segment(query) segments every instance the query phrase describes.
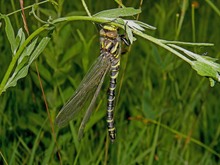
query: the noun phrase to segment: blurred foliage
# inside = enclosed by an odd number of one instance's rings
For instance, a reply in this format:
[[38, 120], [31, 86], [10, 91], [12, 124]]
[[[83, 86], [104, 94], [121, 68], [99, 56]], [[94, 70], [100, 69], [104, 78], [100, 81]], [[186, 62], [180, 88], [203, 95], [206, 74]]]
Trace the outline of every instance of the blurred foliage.
[[[49, 108], [50, 114], [53, 120], [66, 100], [71, 96], [88, 70], [99, 54], [99, 36], [98, 30], [91, 22], [79, 21], [57, 24], [50, 41], [43, 53], [31, 67], [28, 74], [25, 78], [18, 81], [17, 86], [9, 89], [0, 96], [0, 165], [5, 161], [10, 164], [129, 164], [220, 164], [220, 113], [219, 109], [220, 105], [218, 92], [219, 84], [210, 88], [208, 79], [200, 76], [187, 64], [169, 52], [143, 39], [138, 37], [127, 54], [122, 56], [120, 74], [118, 79], [117, 102], [115, 114], [117, 133], [117, 140], [112, 144], [108, 140], [105, 117], [106, 97], [106, 90], [108, 83], [107, 77], [99, 96], [94, 114], [90, 120], [83, 139], [78, 142], [77, 133], [81, 120], [81, 116], [62, 129], [55, 128], [56, 143], [55, 142], [46, 110], [35, 65], [38, 67]], [[183, 21], [179, 35], [177, 33], [179, 16], [182, 10], [184, 0], [171, 1], [167, 0], [159, 1], [147, 0], [141, 6], [142, 12], [138, 19], [158, 28], [154, 31], [146, 31], [146, 33], [157, 38], [172, 40], [215, 43], [214, 47], [186, 47], [199, 54], [207, 53], [214, 58], [219, 58], [220, 52], [220, 30], [220, 18], [216, 11], [205, 1], [188, 1]], [[76, 1], [59, 1], [59, 5], [55, 6], [48, 2], [40, 5], [38, 9], [39, 18], [47, 21], [49, 17], [56, 18], [74, 15], [87, 15], [80, 0]], [[4, 30], [4, 23], [2, 22], [0, 33], [0, 78], [2, 79], [11, 60], [11, 49]], [[103, 10], [119, 7], [115, 1], [87, 0], [86, 3], [92, 15]], [[21, 8], [18, 1], [8, 1], [0, 0], [0, 13], [8, 14]], [[31, 8], [25, 10], [29, 31], [34, 32], [41, 24], [30, 14]], [[17, 31], [23, 26], [21, 12], [10, 15], [13, 28]], [[141, 1], [123, 1], [124, 6], [139, 8]], [[192, 27], [192, 3], [197, 4], [195, 11], [195, 32]], [[215, 0], [214, 4], [216, 8], [220, 9], [220, 2]], [[33, 5], [34, 1], [25, 1], [25, 6]]]

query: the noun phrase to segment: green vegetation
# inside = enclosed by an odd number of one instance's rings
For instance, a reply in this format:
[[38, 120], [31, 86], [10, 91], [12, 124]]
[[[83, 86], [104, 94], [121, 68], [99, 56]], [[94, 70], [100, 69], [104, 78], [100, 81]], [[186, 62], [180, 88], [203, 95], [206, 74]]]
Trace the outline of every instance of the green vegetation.
[[[29, 36], [24, 27], [24, 20], [22, 19], [19, 1], [7, 1], [0, 0], [0, 13], [6, 15], [0, 15], [0, 69], [0, 164], [103, 164], [119, 165], [142, 164], [167, 164], [171, 165], [188, 164], [216, 165], [220, 163], [220, 128], [219, 75], [220, 71], [218, 61], [220, 54], [220, 2], [213, 3], [209, 0], [191, 2], [186, 0], [180, 1], [165, 0], [161, 1], [127, 1], [122, 4], [119, 0], [97, 1], [91, 0], [85, 1], [43, 1], [36, 4], [25, 1], [24, 8]], [[132, 32], [136, 38], [126, 54], [122, 56], [120, 74], [118, 78], [117, 95], [117, 101], [115, 113], [115, 125], [118, 132], [114, 144], [109, 140], [105, 118], [106, 112], [106, 94], [109, 77], [107, 76], [98, 98], [94, 112], [86, 127], [83, 139], [78, 142], [77, 135], [84, 111], [80, 114], [64, 128], [58, 128], [54, 123], [55, 118], [61, 108], [73, 93], [93, 62], [97, 59], [100, 50], [98, 24], [107, 22], [119, 27], [121, 34], [127, 33], [129, 39], [133, 40]], [[124, 19], [137, 20], [147, 24], [136, 23], [147, 29], [143, 33], [122, 20]], [[119, 6], [133, 7], [142, 11], [129, 9], [125, 12], [116, 13]], [[112, 13], [101, 10], [117, 9]], [[96, 17], [90, 17], [97, 13]]]

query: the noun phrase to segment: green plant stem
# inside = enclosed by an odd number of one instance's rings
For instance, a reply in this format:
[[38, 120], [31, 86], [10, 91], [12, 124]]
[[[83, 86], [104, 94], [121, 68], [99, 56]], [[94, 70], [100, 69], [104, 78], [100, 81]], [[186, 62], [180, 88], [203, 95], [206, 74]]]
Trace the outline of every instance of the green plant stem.
[[[26, 7], [24, 7], [24, 10], [31, 8], [35, 5], [39, 5], [49, 2], [49, 0], [47, 0], [40, 2]], [[8, 14], [7, 15], [7, 16], [14, 15], [14, 14], [22, 11], [22, 9], [18, 9], [20, 10], [17, 10]]]
[[8, 163], [5, 158], [0, 149], [0, 155], [2, 158], [5, 164], [8, 165]]
[[210, 6], [220, 17], [220, 11], [214, 4], [214, 2], [213, 4], [211, 0], [207, 0], [205, 1], [209, 4], [207, 5], [211, 5]]
[[98, 17], [80, 16], [71, 16], [67, 17], [63, 17], [62, 19], [62, 17], [52, 21], [52, 22], [50, 23], [55, 24], [67, 21], [89, 21], [101, 23], [106, 23], [106, 22], [110, 23], [111, 22], [110, 18], [108, 21], [106, 18]]
[[175, 44], [179, 45], [192, 46], [214, 46], [214, 44], [212, 43], [200, 43], [188, 42], [174, 41], [170, 41], [166, 40], [158, 39], [159, 41], [165, 44]]
[[191, 7], [191, 11], [192, 15], [191, 13], [192, 17], [192, 38], [193, 42], [196, 42], [196, 36], [195, 32], [196, 34], [195, 27], [195, 8], [193, 4]]
[[23, 51], [26, 47], [31, 41], [31, 40], [37, 36], [43, 31], [48, 28], [48, 26], [50, 25], [46, 24], [35, 31], [28, 37], [19, 49], [13, 57], [11, 62], [8, 68], [0, 85], [0, 97], [2, 93], [3, 92], [5, 91], [4, 88], [9, 78], [18, 59], [22, 53]]
[[90, 11], [89, 11], [87, 6], [84, 0], [81, 0], [82, 3], [84, 8], [85, 9], [88, 16], [91, 17], [92, 17]]
[[191, 60], [187, 58], [183, 55], [175, 50], [171, 48], [165, 44], [163, 44], [160, 40], [148, 35], [141, 32], [136, 31], [132, 31], [135, 33], [133, 34], [136, 34], [156, 44], [171, 52], [179, 57], [191, 65], [192, 65], [192, 61]]
[[178, 38], [182, 27], [183, 21], [185, 17], [185, 13], [187, 8], [188, 0], [183, 0], [182, 5], [183, 3], [181, 10], [180, 18], [177, 30], [175, 38], [176, 41]]
[[115, 0], [116, 3], [123, 8], [125, 8], [125, 7], [121, 1], [122, 0]]

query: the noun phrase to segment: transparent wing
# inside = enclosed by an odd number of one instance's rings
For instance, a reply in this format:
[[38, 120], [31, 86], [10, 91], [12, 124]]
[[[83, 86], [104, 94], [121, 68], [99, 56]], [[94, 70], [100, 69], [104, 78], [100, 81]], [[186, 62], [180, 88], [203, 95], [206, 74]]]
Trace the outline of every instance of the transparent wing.
[[90, 104], [87, 110], [85, 115], [84, 116], [79, 129], [78, 136], [79, 141], [82, 138], [84, 131], [85, 126], [89, 119], [91, 115], [92, 111], [94, 107], [94, 104], [99, 93], [104, 80], [106, 74], [108, 70], [108, 69], [107, 67], [105, 73], [104, 71], [101, 79], [101, 80], [94, 95]]
[[[105, 74], [109, 71], [110, 67], [110, 60], [108, 57], [104, 56], [99, 56], [99, 57], [91, 67], [90, 69], [83, 79], [78, 88], [74, 93], [72, 97], [69, 100], [62, 108], [58, 114], [55, 121], [58, 126], [61, 127], [67, 125], [70, 120], [72, 120], [83, 107], [88, 100], [91, 99], [91, 96], [94, 95], [91, 103], [87, 111], [86, 116], [87, 114], [89, 119], [93, 106], [101, 87], [104, 79]], [[87, 121], [88, 121], [88, 119], [84, 119], [83, 120]], [[94, 94], [95, 91], [95, 96]]]

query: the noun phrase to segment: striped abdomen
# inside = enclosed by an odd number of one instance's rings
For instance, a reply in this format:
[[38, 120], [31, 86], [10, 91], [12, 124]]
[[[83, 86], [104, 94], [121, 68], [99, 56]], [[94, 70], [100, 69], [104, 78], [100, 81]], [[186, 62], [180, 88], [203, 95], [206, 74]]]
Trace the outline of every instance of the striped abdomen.
[[119, 71], [120, 60], [119, 62], [118, 60], [118, 62], [111, 66], [110, 77], [110, 83], [108, 91], [107, 108], [107, 120], [108, 130], [111, 141], [114, 141], [116, 137], [116, 130], [114, 124], [114, 119], [113, 114], [114, 116], [113, 112], [115, 103], [115, 95], [116, 83], [116, 79], [118, 75]]
[[117, 75], [118, 77], [120, 63], [121, 45], [121, 39], [116, 28], [112, 26], [104, 26], [102, 30], [101, 28], [100, 34], [101, 38], [100, 37], [101, 49], [101, 54], [103, 54], [110, 57], [111, 64], [110, 73], [110, 83], [108, 91], [107, 102], [107, 124], [108, 128], [109, 136], [112, 142], [115, 140], [116, 136], [116, 130], [114, 124], [114, 117], [113, 119], [114, 114], [113, 114], [115, 103], [115, 97], [116, 81]]

